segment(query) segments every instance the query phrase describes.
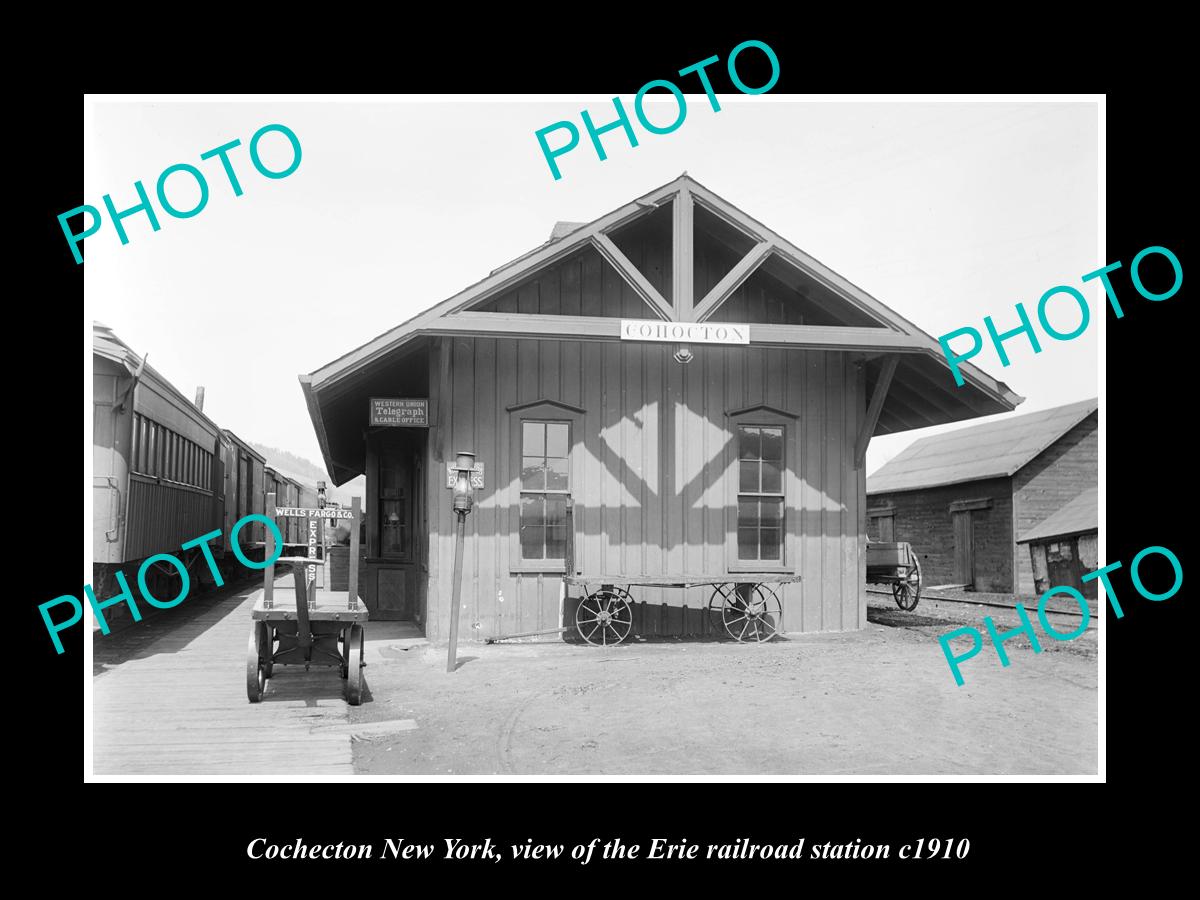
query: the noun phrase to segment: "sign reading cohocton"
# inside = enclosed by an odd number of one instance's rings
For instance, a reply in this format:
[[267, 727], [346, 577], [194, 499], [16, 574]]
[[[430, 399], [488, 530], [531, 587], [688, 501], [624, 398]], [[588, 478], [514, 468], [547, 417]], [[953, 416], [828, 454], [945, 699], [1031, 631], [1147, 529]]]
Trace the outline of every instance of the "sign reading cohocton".
[[692, 343], [749, 344], [750, 326], [745, 324], [668, 322], [660, 320], [626, 320], [621, 320], [620, 334], [621, 340], [635, 340]]

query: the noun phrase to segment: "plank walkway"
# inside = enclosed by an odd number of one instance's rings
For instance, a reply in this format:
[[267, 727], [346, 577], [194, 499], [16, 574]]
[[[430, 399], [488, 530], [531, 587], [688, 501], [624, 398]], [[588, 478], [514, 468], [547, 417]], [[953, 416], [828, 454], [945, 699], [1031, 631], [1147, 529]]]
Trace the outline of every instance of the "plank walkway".
[[250, 597], [262, 584], [257, 580], [202, 598], [156, 615], [152, 621], [134, 624], [126, 633], [92, 637], [99, 673], [93, 676], [94, 774], [99, 775], [269, 775], [288, 780], [297, 775], [341, 777], [353, 774], [348, 708], [342, 697], [342, 683], [335, 668], [277, 667], [261, 704], [248, 703], [245, 684], [245, 661], [251, 625]]

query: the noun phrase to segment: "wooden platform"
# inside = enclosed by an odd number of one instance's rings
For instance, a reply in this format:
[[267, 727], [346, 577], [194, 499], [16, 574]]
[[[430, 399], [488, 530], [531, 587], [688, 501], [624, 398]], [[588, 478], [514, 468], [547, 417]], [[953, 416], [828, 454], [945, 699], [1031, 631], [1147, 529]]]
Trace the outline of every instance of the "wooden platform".
[[[99, 775], [263, 775], [289, 781], [300, 775], [335, 777], [353, 775], [347, 704], [343, 699], [343, 683], [335, 669], [315, 666], [309, 673], [299, 666], [282, 667], [270, 681], [261, 704], [247, 703], [245, 664], [255, 594], [261, 595], [261, 582], [217, 601], [195, 615], [181, 616], [177, 627], [171, 623], [172, 610], [155, 620], [154, 627], [164, 626], [161, 638], [136, 647], [123, 661], [93, 679], [94, 774]], [[281, 577], [274, 586], [276, 599], [290, 595], [290, 575]], [[346, 592], [339, 592], [337, 605], [345, 608]], [[95, 635], [97, 644], [110, 638]]]
[[623, 586], [689, 587], [734, 583], [759, 583], [782, 584], [800, 582], [800, 575], [785, 573], [731, 573], [712, 575], [620, 575], [568, 576], [565, 580], [570, 585], [600, 585], [607, 584]]

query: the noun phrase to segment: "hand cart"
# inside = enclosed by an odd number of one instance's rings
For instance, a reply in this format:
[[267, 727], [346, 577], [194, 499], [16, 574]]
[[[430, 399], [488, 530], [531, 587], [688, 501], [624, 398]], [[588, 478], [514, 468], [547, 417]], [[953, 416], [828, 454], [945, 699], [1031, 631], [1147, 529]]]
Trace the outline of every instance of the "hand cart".
[[921, 595], [922, 576], [919, 558], [909, 542], [869, 542], [866, 551], [866, 583], [890, 585], [896, 603], [901, 610], [912, 611], [917, 607]]
[[[264, 587], [251, 608], [253, 624], [247, 653], [247, 690], [250, 703], [260, 703], [275, 665], [293, 665], [338, 667], [347, 702], [353, 706], [362, 703], [365, 629], [368, 613], [357, 597], [360, 500], [354, 497], [351, 509], [331, 508], [317, 509], [275, 508], [275, 494], [266, 494], [266, 517], [271, 518], [308, 518], [310, 538], [308, 545], [285, 544], [283, 553], [290, 554], [299, 546], [307, 546], [307, 555], [283, 555], [264, 569]], [[322, 519], [350, 519], [349, 581], [346, 602], [319, 606], [315, 567], [327, 564]], [[274, 592], [275, 565], [292, 569], [295, 587], [292, 596]], [[275, 555], [274, 534], [266, 528], [266, 560]], [[321, 593], [328, 598], [332, 592], [324, 589]]]
[[566, 501], [566, 542], [563, 585], [564, 597], [570, 597], [572, 586], [581, 587], [584, 592], [575, 613], [575, 624], [558, 628], [496, 636], [487, 639], [487, 644], [510, 639], [577, 631], [586, 643], [601, 646], [613, 646], [622, 643], [631, 634], [633, 623], [633, 598], [628, 589], [634, 586], [683, 588], [709, 586], [713, 587], [706, 613], [715, 631], [722, 630], [731, 638], [740, 642], [766, 642], [780, 632], [782, 623], [782, 606], [780, 598], [772, 586], [800, 582], [801, 576], [787, 573], [745, 573], [706, 575], [606, 575], [586, 576], [575, 574], [574, 503], [569, 496]]
[[734, 640], [764, 642], [774, 637], [780, 630], [782, 623], [782, 604], [773, 585], [800, 582], [799, 575], [772, 573], [739, 573], [714, 575], [628, 575], [566, 576], [565, 585], [582, 587], [585, 593], [575, 612], [575, 628], [586, 643], [603, 646], [621, 644], [632, 630], [633, 613], [630, 586], [686, 588], [704, 586], [713, 587], [707, 608], [710, 621]]

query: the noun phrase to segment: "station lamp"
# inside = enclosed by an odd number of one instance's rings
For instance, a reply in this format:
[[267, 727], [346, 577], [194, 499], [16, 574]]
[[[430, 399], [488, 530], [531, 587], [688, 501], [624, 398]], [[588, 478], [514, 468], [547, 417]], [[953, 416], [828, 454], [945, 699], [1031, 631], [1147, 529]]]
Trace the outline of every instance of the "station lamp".
[[475, 466], [475, 453], [467, 451], [459, 451], [454, 468], [456, 475], [454, 485], [452, 507], [456, 515], [457, 521], [453, 577], [452, 583], [447, 673], [453, 673], [456, 668], [456, 651], [461, 599], [461, 583], [465, 521], [473, 506], [471, 476]]

